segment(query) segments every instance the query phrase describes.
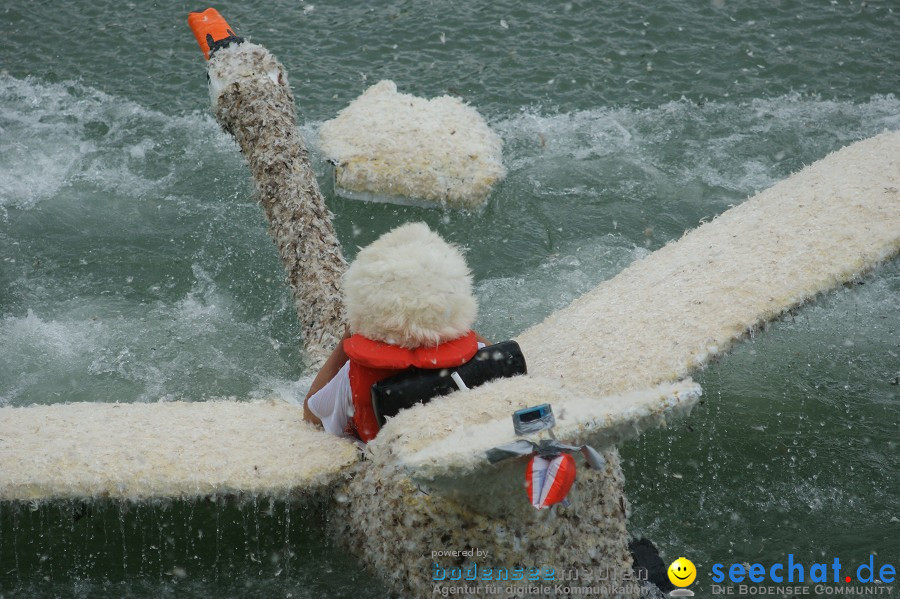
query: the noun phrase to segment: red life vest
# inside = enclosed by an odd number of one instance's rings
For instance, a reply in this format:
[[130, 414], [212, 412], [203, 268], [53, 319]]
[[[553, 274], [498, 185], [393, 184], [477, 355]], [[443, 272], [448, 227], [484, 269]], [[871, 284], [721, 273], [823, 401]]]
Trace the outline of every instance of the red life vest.
[[377, 382], [411, 367], [427, 369], [455, 368], [469, 361], [477, 351], [477, 338], [472, 330], [463, 336], [435, 346], [410, 349], [375, 341], [358, 334], [350, 337], [344, 341], [344, 350], [350, 361], [349, 376], [354, 412], [348, 424], [348, 431], [367, 442], [375, 437], [380, 428], [372, 406], [371, 386]]

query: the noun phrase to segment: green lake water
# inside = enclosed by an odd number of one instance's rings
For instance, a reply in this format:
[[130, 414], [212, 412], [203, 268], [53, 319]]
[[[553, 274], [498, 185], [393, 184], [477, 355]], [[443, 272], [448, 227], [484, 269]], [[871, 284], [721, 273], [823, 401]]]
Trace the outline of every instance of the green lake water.
[[[398, 223], [422, 220], [467, 250], [481, 306], [477, 328], [490, 339], [508, 338], [698, 224], [844, 145], [900, 126], [900, 5], [891, 1], [655, 2], [277, 2], [217, 3], [236, 31], [267, 47], [286, 65], [297, 102], [299, 119], [347, 256]], [[310, 379], [297, 344], [298, 327], [280, 265], [241, 154], [211, 117], [202, 57], [186, 24], [186, 12], [207, 7], [180, 3], [97, 2], [6, 4], [0, 14], [0, 407], [79, 401], [142, 401], [303, 396]], [[900, 263], [894, 259], [871, 275], [790, 313], [694, 376], [704, 388], [704, 402], [685, 420], [622, 446], [633, 532], [653, 539], [668, 562], [683, 554], [698, 564], [698, 594], [707, 593], [712, 563], [802, 561], [900, 563]], [[238, 501], [0, 505], [0, 597], [201, 597], [387, 598], [387, 588], [329, 540], [322, 506], [253, 499]], [[475, 106], [503, 139], [508, 176], [480, 215], [358, 202], [336, 198], [316, 142], [316, 130], [370, 85], [384, 78], [419, 96], [454, 94]]]

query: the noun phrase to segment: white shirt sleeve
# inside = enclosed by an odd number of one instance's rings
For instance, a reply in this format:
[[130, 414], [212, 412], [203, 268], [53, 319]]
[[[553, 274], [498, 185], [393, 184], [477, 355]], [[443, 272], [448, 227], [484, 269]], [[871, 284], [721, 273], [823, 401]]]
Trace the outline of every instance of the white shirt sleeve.
[[330, 381], [308, 399], [307, 405], [312, 413], [322, 421], [325, 431], [337, 435], [343, 435], [349, 419], [352, 402], [352, 394], [349, 377], [349, 360]]

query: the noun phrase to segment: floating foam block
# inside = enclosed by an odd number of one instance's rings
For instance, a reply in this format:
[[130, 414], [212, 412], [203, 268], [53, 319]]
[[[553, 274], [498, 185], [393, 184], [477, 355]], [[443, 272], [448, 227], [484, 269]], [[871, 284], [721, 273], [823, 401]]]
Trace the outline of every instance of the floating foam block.
[[320, 130], [320, 144], [323, 151], [334, 164], [335, 186], [338, 193], [352, 198], [410, 204], [443, 204], [458, 208], [478, 208], [484, 204], [494, 184], [503, 179], [506, 171], [502, 163], [502, 141], [488, 126], [476, 110], [453, 97], [443, 96], [429, 100], [398, 92], [393, 81], [384, 80], [369, 88], [333, 119], [323, 124]]

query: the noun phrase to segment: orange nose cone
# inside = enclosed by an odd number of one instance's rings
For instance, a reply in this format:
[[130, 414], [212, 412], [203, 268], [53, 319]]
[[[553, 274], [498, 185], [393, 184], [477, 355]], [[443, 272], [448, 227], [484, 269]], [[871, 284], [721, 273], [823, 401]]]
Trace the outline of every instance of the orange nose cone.
[[219, 12], [213, 8], [209, 8], [201, 12], [191, 12], [188, 17], [188, 23], [194, 34], [198, 44], [203, 52], [206, 59], [209, 59], [211, 50], [215, 48], [215, 43], [228, 38], [236, 38], [234, 33]]

